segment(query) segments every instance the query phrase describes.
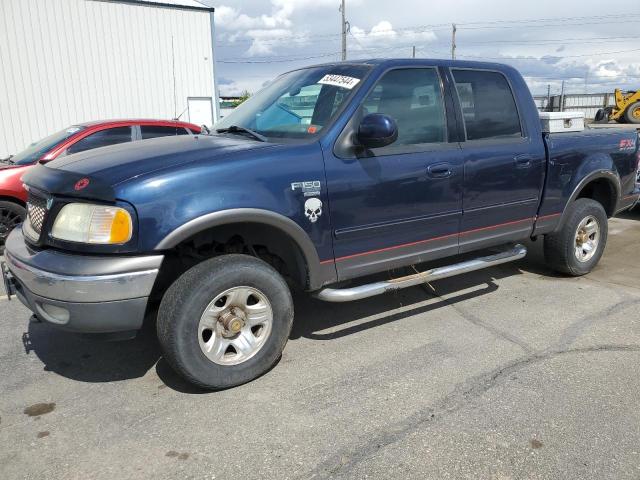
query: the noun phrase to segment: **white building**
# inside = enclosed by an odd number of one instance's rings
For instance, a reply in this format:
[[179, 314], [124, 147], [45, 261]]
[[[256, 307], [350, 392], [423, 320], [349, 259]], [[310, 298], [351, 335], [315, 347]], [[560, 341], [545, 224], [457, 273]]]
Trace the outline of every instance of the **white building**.
[[194, 0], [0, 0], [0, 158], [16, 153], [38, 139], [73, 124], [86, 121], [119, 118], [175, 118], [209, 126], [218, 116], [217, 86], [215, 78], [213, 50], [214, 9]]

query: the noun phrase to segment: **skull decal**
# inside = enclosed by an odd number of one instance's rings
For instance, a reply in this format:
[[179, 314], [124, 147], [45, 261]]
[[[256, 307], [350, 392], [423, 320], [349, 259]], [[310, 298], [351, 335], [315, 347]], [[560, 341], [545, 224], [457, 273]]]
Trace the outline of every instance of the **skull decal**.
[[305, 216], [308, 218], [311, 223], [315, 223], [319, 218], [322, 214], [322, 201], [317, 198], [310, 198], [306, 200], [304, 207]]

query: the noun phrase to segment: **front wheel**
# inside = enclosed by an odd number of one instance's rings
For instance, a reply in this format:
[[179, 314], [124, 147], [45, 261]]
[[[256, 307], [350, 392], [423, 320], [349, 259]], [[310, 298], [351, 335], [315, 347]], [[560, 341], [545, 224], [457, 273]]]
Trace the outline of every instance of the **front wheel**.
[[545, 236], [544, 245], [545, 258], [548, 265], [555, 270], [574, 276], [580, 276], [589, 273], [599, 261], [604, 251], [608, 233], [608, 219], [605, 211], [601, 204], [591, 199], [583, 198], [577, 200], [567, 207], [566, 219], [561, 229], [557, 232]]
[[158, 315], [158, 337], [166, 359], [175, 370], [190, 382], [201, 387], [214, 390], [232, 387], [252, 380], [269, 370], [279, 358], [288, 339], [293, 321], [293, 303], [287, 284], [278, 272], [262, 260], [245, 255], [224, 255], [203, 262], [190, 269], [175, 281], [163, 296]]
[[10, 232], [18, 225], [23, 222], [26, 216], [26, 209], [19, 204], [8, 201], [0, 201], [0, 246], [3, 246]]

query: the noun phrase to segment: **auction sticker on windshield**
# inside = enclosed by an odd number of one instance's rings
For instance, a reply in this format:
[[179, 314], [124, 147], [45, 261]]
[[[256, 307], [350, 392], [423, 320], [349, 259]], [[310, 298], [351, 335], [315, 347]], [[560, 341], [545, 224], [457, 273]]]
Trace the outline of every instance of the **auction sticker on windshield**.
[[347, 76], [340, 75], [334, 74], [327, 74], [321, 79], [316, 83], [320, 84], [336, 86], [345, 88], [351, 90], [359, 83], [360, 79]]

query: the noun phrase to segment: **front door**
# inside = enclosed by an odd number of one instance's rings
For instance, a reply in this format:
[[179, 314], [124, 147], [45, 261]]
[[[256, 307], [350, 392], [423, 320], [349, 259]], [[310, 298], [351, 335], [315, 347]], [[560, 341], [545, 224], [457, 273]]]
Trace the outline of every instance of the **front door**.
[[325, 152], [325, 159], [336, 268], [341, 280], [398, 266], [403, 266], [457, 253], [459, 224], [462, 210], [462, 179], [463, 167], [459, 143], [449, 140], [442, 80], [437, 68], [425, 67], [421, 68], [400, 68], [386, 72], [368, 94], [361, 106], [360, 116], [372, 113], [381, 113], [392, 117], [398, 125], [398, 140], [386, 147], [372, 149], [357, 155], [337, 155], [332, 152]]
[[532, 229], [539, 203], [542, 186], [544, 179], [545, 153], [541, 139], [529, 137], [521, 121], [511, 87], [505, 76], [500, 72], [480, 70], [452, 69], [463, 120], [466, 140], [461, 144], [464, 157], [464, 176], [463, 215], [460, 236], [460, 251], [464, 252], [528, 237]]

